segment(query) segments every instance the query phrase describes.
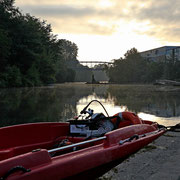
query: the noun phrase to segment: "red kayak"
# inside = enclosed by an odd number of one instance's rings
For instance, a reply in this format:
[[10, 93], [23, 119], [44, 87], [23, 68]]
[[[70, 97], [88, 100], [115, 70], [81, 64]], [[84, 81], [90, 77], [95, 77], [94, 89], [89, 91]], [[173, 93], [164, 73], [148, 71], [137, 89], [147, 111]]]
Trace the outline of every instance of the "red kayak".
[[148, 121], [141, 120], [138, 116], [130, 112], [125, 112], [119, 113], [111, 117], [105, 116], [101, 113], [93, 113], [93, 110], [87, 109], [87, 105], [80, 114], [88, 114], [87, 118], [78, 117], [66, 123], [38, 123], [18, 125], [0, 128], [0, 138], [1, 142], [0, 149], [0, 180], [45, 180], [76, 179], [92, 179], [101, 175], [122, 161], [160, 136], [166, 131], [164, 128], [160, 128], [157, 123]]

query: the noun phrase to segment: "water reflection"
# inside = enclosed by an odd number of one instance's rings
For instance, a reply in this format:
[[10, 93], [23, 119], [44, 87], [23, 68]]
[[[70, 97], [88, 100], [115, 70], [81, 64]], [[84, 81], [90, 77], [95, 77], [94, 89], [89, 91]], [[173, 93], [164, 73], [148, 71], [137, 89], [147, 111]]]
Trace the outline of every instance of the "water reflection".
[[[49, 87], [37, 88], [28, 88], [6, 89], [0, 89], [0, 111], [1, 117], [0, 126], [6, 126], [15, 124], [35, 122], [44, 122], [51, 121], [53, 122], [64, 121], [74, 116], [81, 111], [83, 107], [92, 100], [96, 99], [101, 101], [110, 115], [114, 114], [121, 111], [128, 110], [138, 113], [142, 118], [161, 122], [166, 125], [173, 124], [180, 122], [180, 89], [159, 87], [152, 86], [122, 85], [96, 85], [74, 84], [62, 84]], [[90, 106], [97, 112], [102, 112], [103, 110], [98, 104], [94, 103]]]
[[[77, 107], [77, 113], [79, 114], [84, 107], [91, 101], [95, 99], [101, 102], [105, 108], [107, 110], [109, 115], [112, 116], [118, 112], [119, 112], [127, 110], [127, 107], [125, 106], [116, 106], [114, 103], [113, 99], [110, 98], [112, 97], [107, 97], [109, 98], [105, 99], [102, 97], [98, 97], [94, 94], [92, 95], [90, 95], [86, 97], [80, 99], [77, 104], [76, 109]], [[99, 103], [95, 102], [94, 102], [88, 107], [94, 110], [94, 114], [95, 113], [103, 112], [105, 115], [105, 113], [103, 109]]]
[[165, 117], [159, 117], [154, 115], [141, 112], [137, 114], [139, 115], [138, 116], [143, 119], [145, 120], [149, 120], [157, 122], [160, 124], [167, 126], [170, 126], [180, 123], [180, 117], [173, 117], [169, 118]]
[[126, 106], [128, 110], [136, 112], [141, 118], [158, 122], [165, 125], [172, 125], [176, 124], [180, 122], [180, 88], [175, 87], [159, 86], [145, 85], [147, 86], [141, 85], [120, 85], [122, 86], [117, 85], [115, 86], [111, 86], [109, 87], [109, 91], [111, 96], [114, 100], [115, 105]]

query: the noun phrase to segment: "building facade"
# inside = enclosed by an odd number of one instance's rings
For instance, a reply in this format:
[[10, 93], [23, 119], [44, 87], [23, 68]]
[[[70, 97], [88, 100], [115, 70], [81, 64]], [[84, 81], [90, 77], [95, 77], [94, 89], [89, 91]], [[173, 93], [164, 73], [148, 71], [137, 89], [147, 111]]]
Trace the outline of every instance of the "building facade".
[[142, 57], [148, 60], [154, 61], [156, 62], [170, 60], [176, 61], [180, 61], [180, 46], [163, 46], [165, 47], [161, 47], [145, 51], [141, 52], [140, 53]]
[[167, 50], [166, 55], [166, 60], [180, 61], [180, 47], [175, 47], [177, 48]]

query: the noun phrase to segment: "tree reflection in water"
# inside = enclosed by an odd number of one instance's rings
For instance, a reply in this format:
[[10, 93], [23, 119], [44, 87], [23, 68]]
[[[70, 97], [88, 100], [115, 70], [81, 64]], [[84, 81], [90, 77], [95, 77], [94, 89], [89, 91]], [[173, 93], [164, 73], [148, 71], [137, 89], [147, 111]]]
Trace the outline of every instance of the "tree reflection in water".
[[[118, 112], [126, 109], [138, 113], [144, 113], [145, 115], [149, 114], [156, 115], [154, 117], [160, 116], [163, 117], [174, 117], [176, 116], [179, 121], [180, 111], [180, 88], [176, 89], [171, 87], [159, 87], [147, 85], [97, 85], [75, 84], [62, 84], [54, 86], [31, 88], [2, 89], [0, 91], [0, 111], [1, 117], [0, 126], [5, 126], [24, 123], [41, 122], [54, 122], [65, 121], [76, 115], [91, 100], [96, 99], [100, 100], [106, 107], [110, 115], [112, 115]], [[96, 112], [103, 111], [97, 104], [93, 104], [92, 108], [96, 110]]]

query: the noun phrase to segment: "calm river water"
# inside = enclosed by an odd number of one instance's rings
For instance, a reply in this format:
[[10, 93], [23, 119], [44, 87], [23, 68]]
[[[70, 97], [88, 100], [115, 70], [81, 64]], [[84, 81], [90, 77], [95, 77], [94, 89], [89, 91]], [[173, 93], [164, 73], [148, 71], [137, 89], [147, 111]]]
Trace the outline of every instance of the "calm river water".
[[[0, 89], [0, 126], [7, 126], [17, 124], [36, 122], [61, 122], [76, 116], [90, 101], [95, 99], [100, 101], [103, 104], [110, 115], [126, 110], [136, 112], [141, 118], [158, 122], [164, 125], [173, 125], [180, 122], [180, 87], [165, 87], [149, 85], [92, 85], [71, 83], [73, 84], [57, 84], [53, 86], [30, 88], [22, 88]], [[90, 107], [96, 112], [104, 112], [101, 106], [94, 102]]]

